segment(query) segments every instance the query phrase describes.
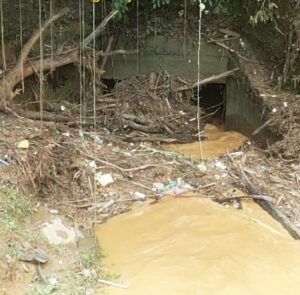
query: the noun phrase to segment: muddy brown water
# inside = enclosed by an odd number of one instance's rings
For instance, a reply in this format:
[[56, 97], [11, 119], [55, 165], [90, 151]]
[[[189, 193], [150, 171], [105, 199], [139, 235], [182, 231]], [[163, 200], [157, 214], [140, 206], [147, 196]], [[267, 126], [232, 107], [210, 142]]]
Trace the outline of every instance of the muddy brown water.
[[[230, 295], [259, 294], [300, 294], [299, 278], [300, 274], [300, 245], [298, 241], [293, 240], [281, 226], [256, 204], [252, 202], [245, 202], [243, 211], [224, 207], [199, 196], [188, 198], [177, 197], [165, 199], [155, 205], [147, 205], [116, 217], [96, 229], [96, 234], [101, 247], [106, 255], [104, 262], [109, 272], [120, 275], [119, 281], [127, 285], [127, 289], [112, 287], [106, 288], [105, 294], [120, 294], [141, 295], [164, 294], [168, 295], [205, 294], [226, 294]], [[219, 133], [224, 143], [224, 132]], [[182, 151], [188, 154], [186, 147]], [[235, 142], [238, 134], [234, 133]], [[214, 135], [219, 131], [214, 130]], [[214, 140], [219, 140], [217, 135]], [[228, 134], [228, 138], [233, 134]]]
[[[240, 133], [235, 131], [224, 131], [222, 127], [220, 127], [210, 124], [206, 124], [204, 129], [207, 140], [202, 142], [202, 146], [204, 159], [210, 159], [215, 158], [224, 154], [228, 151], [232, 151], [237, 149], [246, 142], [248, 138]], [[195, 143], [179, 144], [174, 144], [164, 145], [165, 148], [176, 152], [181, 153], [195, 160], [201, 159], [201, 155], [199, 147], [199, 142], [193, 142]]]

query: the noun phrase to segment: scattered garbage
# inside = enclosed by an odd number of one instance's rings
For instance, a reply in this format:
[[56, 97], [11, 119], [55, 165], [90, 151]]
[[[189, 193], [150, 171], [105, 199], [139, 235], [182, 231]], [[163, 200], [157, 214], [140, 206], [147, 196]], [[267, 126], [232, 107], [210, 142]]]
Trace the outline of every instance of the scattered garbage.
[[93, 169], [96, 169], [97, 167], [96, 163], [94, 160], [89, 162], [89, 167]]
[[227, 168], [227, 167], [224, 163], [219, 160], [216, 160], [215, 163], [215, 167], [216, 167], [222, 170], [226, 170]]
[[59, 283], [58, 279], [54, 276], [47, 278], [48, 283], [49, 285], [54, 287], [58, 287]]
[[143, 193], [139, 192], [135, 192], [134, 195], [136, 198], [141, 199], [145, 199], [146, 197], [147, 196]]
[[161, 183], [154, 183], [152, 189], [157, 195], [162, 195], [160, 194], [167, 195], [179, 195], [187, 191], [192, 189], [192, 186], [186, 183], [183, 179], [179, 177], [175, 181], [171, 181], [165, 184]]
[[64, 133], [61, 134], [66, 137], [70, 137], [70, 132], [66, 132]]
[[56, 209], [49, 209], [49, 212], [52, 214], [58, 214], [58, 210]]
[[92, 288], [88, 288], [87, 290], [86, 288], [85, 295], [96, 295], [96, 291]]
[[155, 182], [154, 184], [153, 182], [153, 186], [152, 190], [157, 194], [161, 194], [164, 190], [164, 184], [159, 182]]
[[261, 165], [260, 168], [261, 171], [264, 172], [268, 170], [268, 167], [264, 165]]
[[206, 164], [202, 161], [200, 164], [199, 163], [197, 167], [201, 173], [206, 174], [207, 170]]
[[97, 182], [103, 187], [104, 187], [112, 183], [114, 183], [114, 179], [112, 175], [110, 174], [102, 174], [101, 172], [97, 172], [99, 173], [96, 173], [95, 177]]
[[245, 153], [242, 151], [239, 151], [235, 152], [231, 152], [230, 155], [232, 158], [236, 158], [240, 157]]
[[233, 209], [234, 208], [239, 210], [243, 209], [243, 207], [241, 201], [237, 199], [233, 199], [232, 202]]
[[21, 261], [28, 262], [43, 264], [47, 263], [49, 259], [47, 255], [43, 250], [39, 248], [34, 248], [36, 249], [31, 249], [23, 251], [21, 251], [19, 260]]
[[18, 143], [18, 148], [21, 149], [28, 149], [29, 147], [29, 141], [27, 140], [23, 140]]
[[101, 145], [105, 142], [102, 141], [104, 140], [102, 139], [97, 135], [96, 134], [94, 138], [95, 142], [99, 145]]
[[9, 166], [9, 164], [8, 159], [3, 159], [5, 160], [0, 159], [0, 164], [5, 166]]

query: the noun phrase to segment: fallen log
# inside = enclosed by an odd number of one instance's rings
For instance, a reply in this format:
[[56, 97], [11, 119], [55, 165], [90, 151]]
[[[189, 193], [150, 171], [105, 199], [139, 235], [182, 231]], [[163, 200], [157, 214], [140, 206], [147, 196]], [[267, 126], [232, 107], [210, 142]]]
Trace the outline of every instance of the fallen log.
[[143, 136], [135, 137], [127, 136], [129, 137], [124, 137], [124, 139], [123, 140], [127, 142], [146, 142], [157, 143], [161, 143], [172, 144], [177, 143], [179, 144], [188, 143], [192, 141], [192, 139], [190, 140], [183, 139], [177, 138], [169, 138], [158, 136]]
[[[20, 94], [20, 89], [16, 89], [16, 87], [21, 81], [30, 76], [41, 71], [53, 70], [56, 68], [69, 64], [79, 62], [79, 50], [78, 48], [53, 57], [44, 59], [42, 66], [39, 59], [28, 61], [28, 56], [32, 48], [36, 43], [52, 22], [58, 19], [70, 11], [66, 8], [54, 15], [45, 22], [39, 30], [35, 31], [24, 47], [16, 65], [4, 75], [4, 78], [0, 80], [0, 110], [5, 110], [6, 105], [10, 103], [16, 95]], [[87, 38], [83, 42], [86, 47], [96, 36], [97, 36], [102, 32], [109, 21], [117, 14], [118, 10], [113, 10]], [[104, 53], [101, 51], [95, 54], [98, 56], [108, 56], [109, 52]]]
[[[262, 208], [266, 211], [286, 229], [293, 238], [299, 240], [300, 238], [300, 229], [296, 227], [280, 209], [276, 208], [276, 207], [273, 203], [263, 199], [254, 199], [255, 202]], [[228, 155], [232, 162], [236, 170], [239, 175], [241, 181], [244, 186], [250, 193], [250, 195], [262, 195], [259, 191], [250, 180], [249, 178], [240, 164], [237, 164], [230, 154], [228, 154]]]
[[198, 81], [189, 86], [184, 86], [176, 89], [175, 91], [184, 91], [188, 90], [201, 86], [205, 85], [209, 83], [215, 82], [225, 78], [231, 75], [239, 70], [239, 68], [235, 68], [235, 69], [230, 70], [217, 75], [213, 75], [198, 82]]

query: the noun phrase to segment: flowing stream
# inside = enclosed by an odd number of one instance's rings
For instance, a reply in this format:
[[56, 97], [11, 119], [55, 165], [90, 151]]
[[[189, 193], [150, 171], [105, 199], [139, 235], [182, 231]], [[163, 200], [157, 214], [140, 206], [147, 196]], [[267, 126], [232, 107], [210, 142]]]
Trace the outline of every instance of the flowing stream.
[[[165, 199], [154, 205], [145, 206], [113, 218], [96, 229], [97, 238], [106, 256], [103, 262], [110, 273], [121, 275], [119, 280], [127, 285], [127, 289], [108, 287], [105, 294], [156, 295], [217, 294], [239, 295], [256, 294], [300, 294], [299, 278], [300, 274], [300, 243], [292, 239], [284, 229], [254, 202], [249, 201], [243, 203], [244, 210], [237, 210], [231, 207], [227, 208], [199, 196], [185, 198], [178, 197]], [[227, 133], [210, 126], [209, 141], [203, 147], [211, 145], [214, 149], [209, 156], [213, 157], [228, 150], [235, 149], [245, 141], [245, 137], [235, 132]], [[187, 145], [175, 145], [171, 148], [197, 158], [196, 150]], [[218, 146], [217, 141], [222, 141]], [[231, 145], [226, 144], [227, 140]]]

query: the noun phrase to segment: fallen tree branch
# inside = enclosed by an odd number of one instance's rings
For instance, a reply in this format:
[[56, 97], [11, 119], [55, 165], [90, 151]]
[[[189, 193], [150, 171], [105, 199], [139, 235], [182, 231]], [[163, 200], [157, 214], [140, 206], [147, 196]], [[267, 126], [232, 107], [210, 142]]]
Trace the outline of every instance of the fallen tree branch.
[[258, 134], [259, 133], [264, 129], [271, 123], [272, 119], [271, 117], [270, 119], [269, 119], [266, 121], [254, 131], [253, 132], [252, 134], [253, 136]]
[[124, 284], [116, 283], [111, 281], [100, 279], [98, 281], [103, 284], [119, 288], [126, 289], [128, 288], [128, 286]]
[[235, 69], [224, 72], [220, 74], [211, 76], [202, 80], [198, 82], [193, 83], [192, 85], [188, 86], [181, 87], [176, 89], [176, 91], [184, 91], [189, 90], [195, 88], [199, 86], [202, 86], [209, 83], [215, 82], [219, 80], [223, 79], [231, 75], [239, 70], [239, 68], [235, 68]]
[[96, 27], [95, 31], [91, 33], [88, 37], [86, 37], [84, 41], [84, 45], [86, 46], [95, 38], [102, 32], [108, 23], [118, 12], [119, 11], [115, 9], [111, 11], [109, 15], [107, 15], [103, 21]]
[[[16, 114], [22, 117], [34, 120], [40, 120], [41, 118], [41, 113], [38, 111], [34, 111], [24, 110], [20, 108], [15, 108], [13, 109]], [[62, 115], [58, 115], [53, 113], [45, 112], [43, 112], [42, 115], [44, 121], [64, 122], [69, 122], [70, 120], [70, 118], [66, 116]]]
[[201, 34], [208, 39], [213, 43], [214, 43], [219, 46], [234, 54], [238, 57], [248, 62], [251, 61], [253, 64], [253, 61], [252, 61], [247, 58], [243, 56], [235, 50], [220, 42], [219, 42], [216, 40], [204, 34]]
[[153, 142], [158, 143], [156, 142], [165, 143], [169, 143], [167, 144], [176, 143], [186, 143], [191, 142], [191, 140], [187, 140], [176, 138], [168, 138], [157, 136], [141, 136], [137, 137], [124, 137], [124, 141], [129, 142]]
[[45, 22], [39, 30], [35, 31], [31, 37], [22, 49], [22, 52], [17, 63], [15, 67], [15, 70], [19, 70], [20, 68], [27, 59], [30, 52], [32, 48], [42, 35], [44, 31], [48, 28], [50, 24], [60, 18], [68, 12], [69, 10], [68, 8], [64, 8], [58, 13], [54, 15]]
[[111, 51], [112, 44], [114, 39], [113, 36], [111, 36], [108, 41], [108, 43], [107, 47], [105, 51], [105, 55], [102, 56], [105, 58], [103, 58], [100, 68], [100, 70], [104, 71], [105, 66], [107, 62], [108, 56], [107, 54]]
[[[22, 53], [15, 67], [8, 72], [2, 80], [0, 80], [0, 109], [4, 110], [8, 100], [8, 104], [15, 96], [19, 94], [19, 89], [14, 90], [17, 84], [27, 77], [41, 70], [40, 60], [34, 60], [26, 63], [29, 53], [34, 45], [52, 22], [66, 14], [69, 10], [65, 8], [58, 13], [47, 20], [40, 29], [36, 31], [22, 49]], [[79, 61], [79, 49], [77, 48], [64, 54], [59, 55], [54, 58], [46, 58], [43, 62], [43, 71], [52, 70], [58, 67]], [[84, 45], [86, 46], [97, 36], [102, 32], [109, 21], [117, 14], [118, 10], [113, 10], [84, 41]], [[108, 55], [108, 52], [98, 52], [97, 56]]]
[[[266, 211], [286, 229], [293, 238], [299, 240], [300, 238], [300, 229], [295, 226], [281, 210], [276, 207], [273, 203], [265, 200], [260, 199], [256, 199], [255, 202], [259, 205]], [[250, 193], [250, 195], [262, 195], [259, 191], [253, 184], [248, 177], [245, 172], [241, 165], [242, 164], [236, 163], [236, 162], [230, 154], [228, 154], [228, 155], [239, 175], [241, 181], [244, 186]]]
[[215, 201], [221, 204], [229, 202], [236, 200], [248, 199], [259, 200], [263, 200], [269, 202], [273, 202], [273, 198], [269, 196], [259, 195], [246, 195], [244, 196], [238, 196], [226, 198], [213, 198], [213, 201]]
[[102, 164], [104, 164], [111, 167], [123, 172], [131, 172], [143, 170], [150, 168], [159, 167], [165, 169], [171, 169], [169, 168], [161, 165], [153, 164], [147, 164], [142, 166], [131, 168], [123, 168], [119, 166], [104, 160], [102, 160], [87, 153], [79, 149], [78, 150], [79, 152], [85, 156], [93, 160]]

